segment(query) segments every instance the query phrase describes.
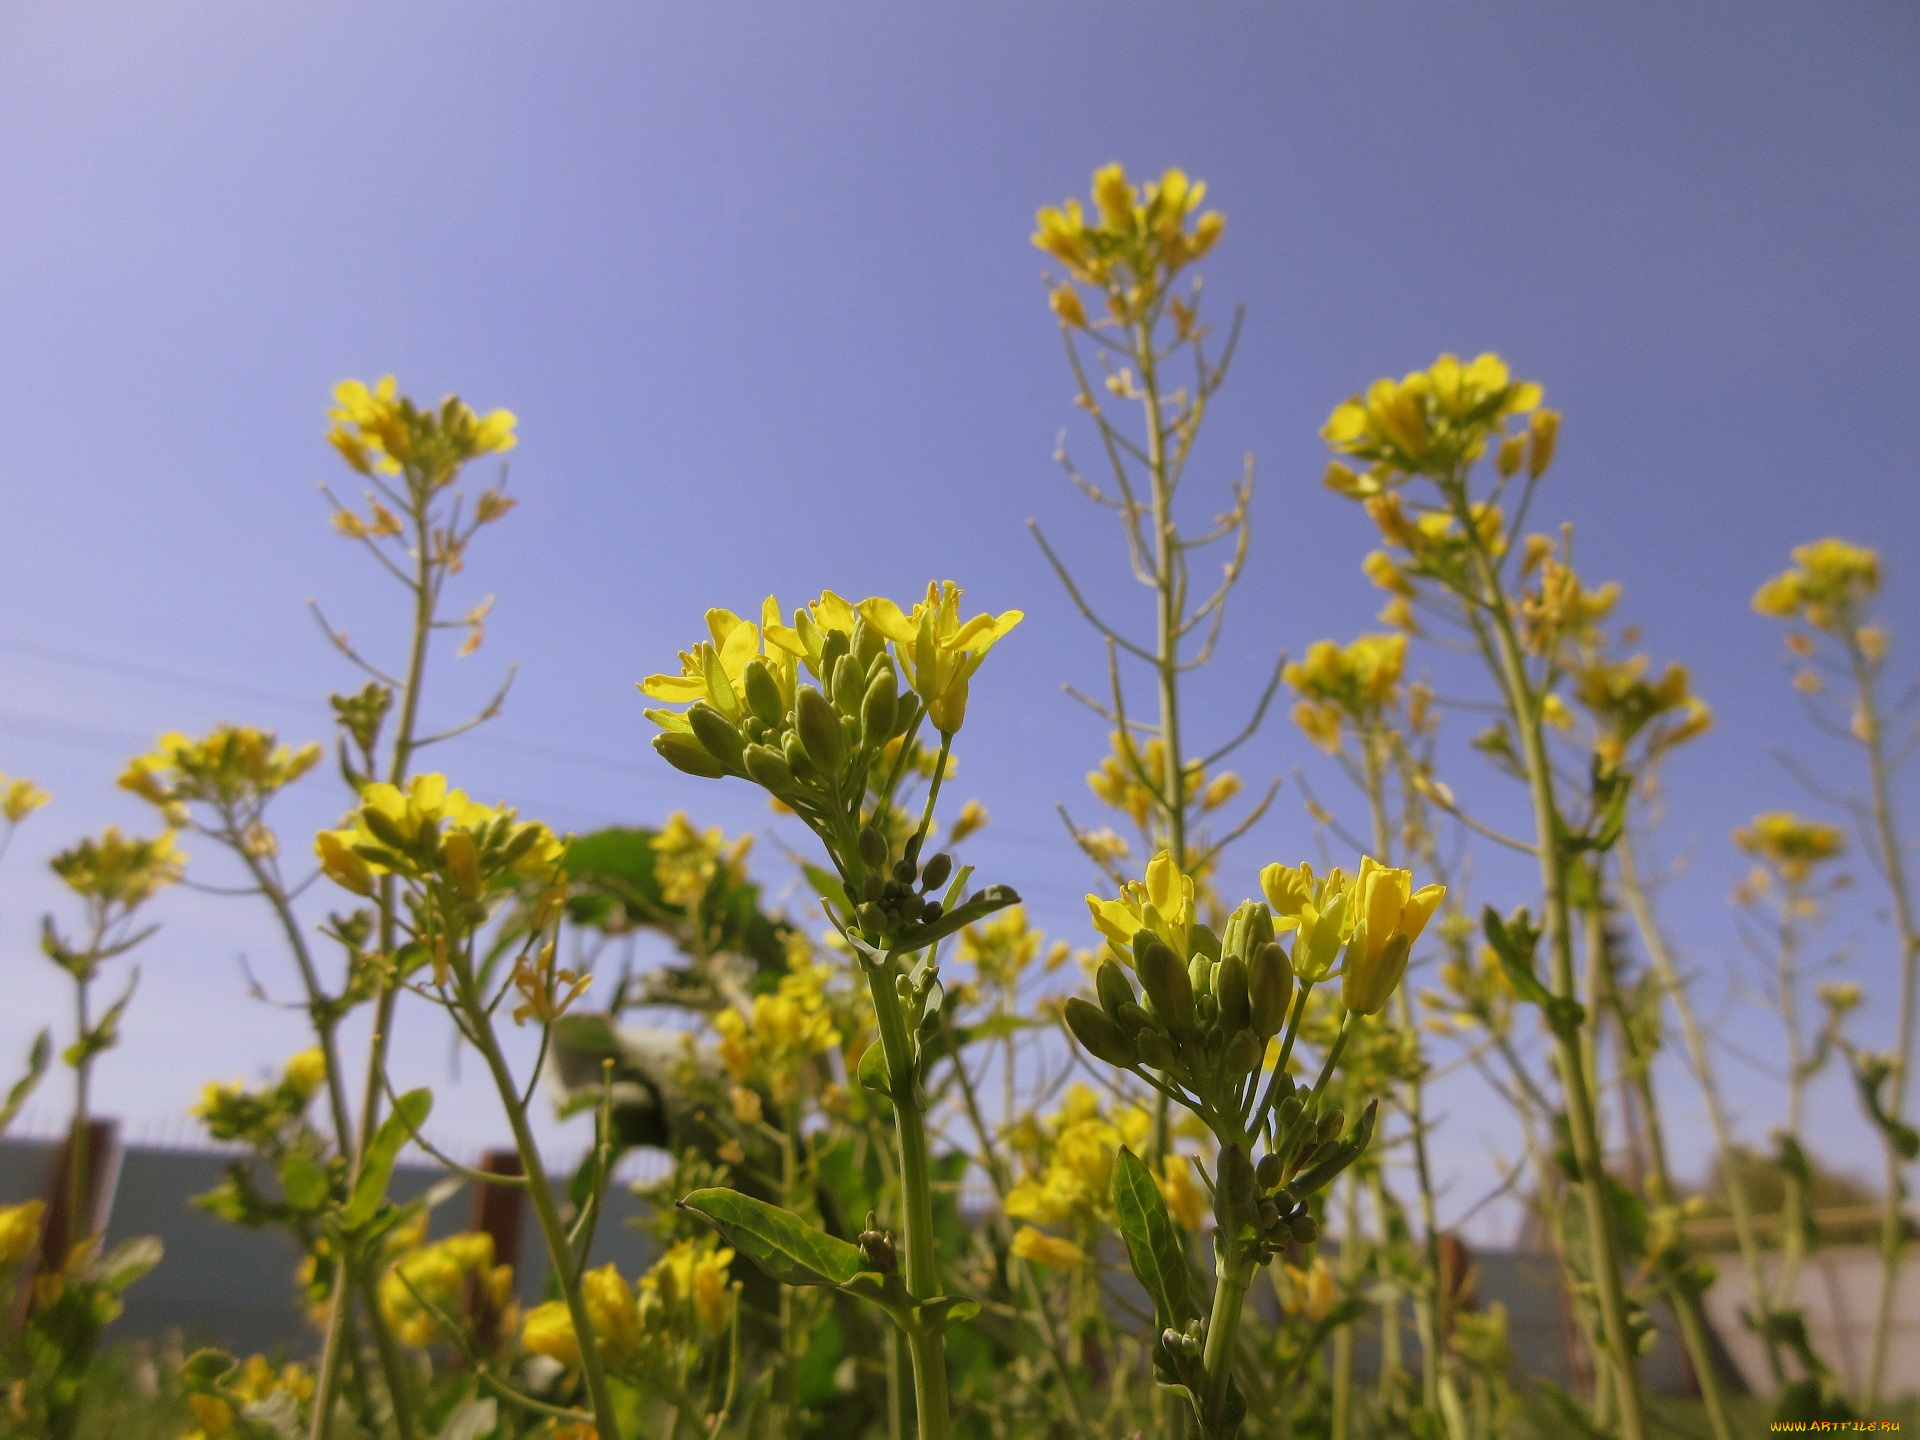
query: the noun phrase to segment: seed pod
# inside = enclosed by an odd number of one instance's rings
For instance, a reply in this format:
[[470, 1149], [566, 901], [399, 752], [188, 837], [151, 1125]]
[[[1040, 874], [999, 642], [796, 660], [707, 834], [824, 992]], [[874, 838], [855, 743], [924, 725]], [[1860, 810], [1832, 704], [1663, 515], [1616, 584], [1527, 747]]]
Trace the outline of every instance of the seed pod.
[[1120, 1005], [1112, 1016], [1126, 1034], [1137, 1036], [1141, 1031], [1153, 1028], [1153, 1021], [1144, 1008], [1134, 1001], [1129, 1001]]
[[757, 719], [770, 728], [777, 729], [785, 722], [785, 708], [773, 670], [764, 659], [756, 657], [748, 662], [744, 670], [743, 683], [748, 708]]
[[1268, 941], [1255, 952], [1247, 974], [1247, 988], [1249, 999], [1249, 1020], [1254, 1030], [1264, 1038], [1270, 1038], [1280, 1033], [1285, 1024], [1293, 993], [1294, 979], [1290, 962], [1283, 948], [1277, 943]]
[[1089, 1053], [1112, 1065], [1126, 1067], [1137, 1062], [1134, 1050], [1111, 1019], [1096, 1006], [1078, 997], [1067, 1000], [1064, 1010], [1064, 1018], [1072, 1034]]
[[882, 871], [887, 863], [889, 848], [886, 839], [879, 830], [869, 826], [861, 831], [858, 842], [859, 852], [863, 863], [872, 871]]
[[1214, 992], [1219, 1004], [1223, 1027], [1231, 1035], [1247, 1029], [1250, 1017], [1250, 1008], [1246, 966], [1241, 956], [1228, 954], [1215, 970], [1213, 981]]
[[1255, 1072], [1259, 1067], [1264, 1055], [1265, 1043], [1249, 1030], [1243, 1029], [1233, 1033], [1227, 1044], [1224, 1058], [1227, 1074], [1235, 1078]]
[[1270, 1152], [1263, 1157], [1256, 1168], [1256, 1177], [1259, 1188], [1264, 1191], [1271, 1191], [1277, 1188], [1282, 1178], [1284, 1170], [1284, 1163], [1279, 1155]]
[[922, 888], [929, 891], [938, 890], [944, 885], [952, 872], [952, 861], [951, 856], [943, 852], [932, 857], [925, 866], [921, 878]]
[[676, 732], [668, 732], [654, 737], [653, 743], [658, 753], [677, 769], [702, 778], [723, 778], [726, 772], [692, 736]]
[[686, 716], [695, 737], [706, 751], [730, 771], [737, 772], [743, 769], [744, 742], [738, 730], [717, 711], [704, 702], [697, 702], [687, 710]]
[[1174, 1034], [1191, 1035], [1195, 1028], [1194, 996], [1188, 972], [1171, 949], [1148, 932], [1142, 931], [1149, 936], [1145, 944], [1136, 943], [1137, 968], [1144, 990], [1156, 1013]]
[[772, 792], [781, 793], [793, 787], [794, 779], [792, 770], [784, 756], [779, 751], [764, 745], [754, 745], [746, 747], [743, 763], [748, 775], [755, 783]]
[[1177, 1059], [1171, 1046], [1163, 1035], [1156, 1029], [1149, 1026], [1134, 1035], [1134, 1044], [1143, 1063], [1163, 1073], [1175, 1073], [1179, 1067]]
[[818, 691], [809, 686], [800, 688], [795, 707], [796, 731], [807, 756], [817, 769], [831, 780], [837, 779], [845, 762], [845, 742], [839, 719], [830, 702]]
[[1095, 978], [1096, 990], [1101, 1005], [1107, 1014], [1118, 1023], [1120, 1019], [1122, 1006], [1135, 1000], [1135, 994], [1121, 967], [1111, 957], [1102, 961]]
[[891, 666], [881, 665], [868, 683], [860, 707], [862, 730], [867, 743], [874, 745], [882, 744], [893, 735], [897, 711], [897, 682]]

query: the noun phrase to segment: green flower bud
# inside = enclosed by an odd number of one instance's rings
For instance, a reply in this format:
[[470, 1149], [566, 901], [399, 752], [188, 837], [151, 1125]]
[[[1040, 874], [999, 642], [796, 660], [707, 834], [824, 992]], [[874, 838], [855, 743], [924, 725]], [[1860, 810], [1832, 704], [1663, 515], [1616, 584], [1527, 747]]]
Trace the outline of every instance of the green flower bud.
[[1264, 1232], [1269, 1232], [1279, 1222], [1279, 1211], [1277, 1205], [1270, 1199], [1263, 1198], [1259, 1201], [1258, 1212], [1260, 1228]]
[[845, 741], [838, 716], [825, 696], [810, 686], [802, 686], [799, 691], [795, 705], [796, 730], [805, 753], [814, 766], [830, 780], [837, 780], [845, 763]]
[[1195, 1001], [1195, 1010], [1198, 1027], [1207, 1034], [1207, 1042], [1210, 1048], [1219, 1030], [1219, 1009], [1217, 1001], [1211, 992], [1198, 994]]
[[786, 717], [785, 708], [773, 670], [763, 659], [757, 657], [746, 664], [743, 679], [746, 700], [751, 713], [765, 725], [776, 730], [784, 724]]
[[891, 873], [895, 881], [903, 885], [909, 885], [913, 883], [917, 872], [914, 864], [911, 860], [903, 858], [893, 864]]
[[858, 840], [859, 853], [864, 865], [875, 871], [883, 870], [887, 863], [889, 848], [885, 837], [876, 829], [870, 826], [861, 831]]
[[862, 730], [867, 742], [877, 746], [892, 737], [897, 713], [897, 680], [891, 667], [882, 665], [868, 684], [860, 706]]
[[1264, 1191], [1272, 1191], [1278, 1187], [1284, 1175], [1284, 1162], [1278, 1154], [1268, 1153], [1261, 1160], [1256, 1168], [1256, 1177], [1259, 1188]]
[[782, 793], [792, 788], [794, 781], [793, 771], [781, 751], [762, 745], [754, 745], [746, 748], [743, 763], [749, 777], [757, 784], [774, 793]]
[[835, 708], [843, 714], [858, 714], [865, 689], [863, 669], [851, 654], [841, 656], [834, 666], [829, 688]]
[[1302, 1244], [1312, 1244], [1318, 1238], [1320, 1226], [1311, 1214], [1303, 1214], [1288, 1220], [1287, 1227], [1291, 1233], [1291, 1239]]
[[1195, 1032], [1195, 1018], [1193, 990], [1189, 974], [1169, 947], [1145, 930], [1148, 940], [1141, 944], [1136, 936], [1136, 961], [1143, 988], [1155, 1012], [1173, 1033], [1186, 1035]]
[[1188, 967], [1189, 982], [1196, 998], [1211, 995], [1213, 963], [1209, 957], [1196, 949], [1192, 955]]
[[1179, 1070], [1178, 1062], [1170, 1043], [1156, 1028], [1148, 1027], [1134, 1035], [1134, 1043], [1143, 1064], [1164, 1073], [1173, 1073]]
[[[692, 736], [676, 732], [666, 732], [654, 737], [653, 743], [658, 753], [677, 769], [702, 778], [722, 778], [727, 772]], [[363, 817], [376, 813], [370, 807], [362, 812]]]
[[[369, 831], [382, 843], [397, 851], [406, 852], [410, 847], [410, 841], [392, 818], [374, 806], [366, 806], [361, 811], [359, 817]], [[656, 748], [660, 748], [658, 742], [669, 737], [664, 734], [656, 738]], [[670, 762], [678, 764], [668, 755]], [[668, 753], [662, 748], [661, 754]]]
[[1276, 1109], [1276, 1121], [1277, 1133], [1284, 1137], [1298, 1121], [1303, 1107], [1301, 1097], [1297, 1094], [1289, 1093], [1279, 1102]]
[[1219, 1004], [1222, 1025], [1230, 1035], [1246, 1030], [1250, 1019], [1250, 1008], [1246, 964], [1240, 956], [1229, 953], [1216, 968], [1213, 979], [1213, 989]]
[[1236, 955], [1249, 965], [1263, 944], [1273, 938], [1272, 918], [1270, 908], [1262, 902], [1249, 900], [1240, 904], [1229, 918], [1222, 940], [1222, 955]]
[[1344, 1112], [1337, 1106], [1320, 1115], [1317, 1126], [1317, 1138], [1322, 1143], [1328, 1143], [1338, 1138], [1345, 1126]]
[[1264, 1038], [1271, 1038], [1279, 1034], [1284, 1027], [1293, 996], [1294, 976], [1290, 962], [1283, 948], [1276, 942], [1268, 941], [1255, 951], [1247, 973], [1247, 988], [1250, 1008], [1249, 1021], [1253, 1029]]
[[943, 907], [938, 899], [928, 898], [921, 904], [920, 918], [923, 923], [930, 924], [938, 920], [943, 912]]
[[1211, 928], [1203, 924], [1196, 923], [1188, 926], [1188, 943], [1190, 951], [1205, 955], [1211, 961], [1216, 962], [1221, 958], [1222, 952], [1220, 940]]
[[1114, 1017], [1125, 1033], [1136, 1037], [1141, 1030], [1153, 1029], [1153, 1021], [1144, 1008], [1134, 1001], [1129, 1001], [1120, 1005], [1114, 1013]]
[[743, 769], [744, 742], [738, 730], [717, 711], [704, 702], [696, 702], [685, 714], [695, 737], [706, 751], [730, 771], [737, 772]]
[[1119, 1023], [1123, 1006], [1135, 1000], [1135, 993], [1123, 970], [1114, 960], [1108, 958], [1103, 960], [1096, 974], [1096, 990], [1102, 1007], [1110, 1017]]
[[865, 617], [861, 615], [856, 618], [853, 632], [851, 652], [864, 671], [870, 669], [876, 659], [885, 652], [886, 638], [869, 625]]
[[1075, 996], [1066, 1002], [1064, 1015], [1068, 1028], [1079, 1042], [1090, 1054], [1112, 1065], [1126, 1067], [1136, 1063], [1134, 1051], [1113, 1021], [1098, 1007]]
[[1235, 1078], [1252, 1073], [1258, 1069], [1264, 1056], [1265, 1043], [1250, 1030], [1242, 1029], [1233, 1033], [1227, 1044], [1224, 1059], [1227, 1074]]
[[849, 652], [849, 638], [844, 632], [832, 631], [825, 636], [818, 666], [813, 672], [825, 684], [829, 683], [839, 658]]
[[884, 913], [879, 905], [869, 902], [859, 906], [856, 914], [861, 926], [870, 932], [883, 933], [887, 929]]
[[924, 889], [931, 891], [940, 889], [946, 882], [952, 871], [952, 861], [950, 856], [944, 852], [935, 855], [925, 865], [921, 878], [921, 884]]
[[922, 714], [922, 704], [916, 692], [909, 691], [899, 698], [896, 708], [893, 725], [893, 735], [904, 735], [910, 732]]

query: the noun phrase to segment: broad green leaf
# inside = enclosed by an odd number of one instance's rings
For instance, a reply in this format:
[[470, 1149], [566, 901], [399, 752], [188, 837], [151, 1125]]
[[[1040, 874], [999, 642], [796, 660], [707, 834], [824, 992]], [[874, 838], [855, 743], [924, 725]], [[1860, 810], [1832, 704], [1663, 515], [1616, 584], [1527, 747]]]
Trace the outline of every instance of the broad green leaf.
[[280, 1166], [280, 1179], [288, 1204], [299, 1211], [316, 1211], [324, 1205], [328, 1196], [327, 1176], [322, 1166], [305, 1154], [296, 1153], [285, 1157]]
[[728, 1189], [711, 1188], [693, 1192], [680, 1201], [680, 1207], [703, 1216], [718, 1228], [727, 1242], [773, 1278], [791, 1285], [844, 1286], [864, 1269], [864, 1260], [859, 1247], [815, 1229], [790, 1212]]
[[431, 1111], [432, 1095], [430, 1089], [420, 1088], [399, 1097], [392, 1112], [382, 1124], [368, 1149], [351, 1198], [342, 1216], [342, 1223], [349, 1229], [359, 1228], [373, 1218], [385, 1197], [400, 1150], [424, 1123]]
[[117, 1295], [156, 1267], [164, 1256], [164, 1245], [158, 1236], [143, 1236], [124, 1241], [99, 1259], [94, 1266], [94, 1279], [109, 1292]]
[[1162, 1192], [1144, 1163], [1126, 1147], [1120, 1148], [1112, 1178], [1112, 1195], [1121, 1231], [1135, 1275], [1154, 1300], [1156, 1312], [1155, 1332], [1184, 1328], [1187, 1322], [1198, 1317], [1185, 1252]]

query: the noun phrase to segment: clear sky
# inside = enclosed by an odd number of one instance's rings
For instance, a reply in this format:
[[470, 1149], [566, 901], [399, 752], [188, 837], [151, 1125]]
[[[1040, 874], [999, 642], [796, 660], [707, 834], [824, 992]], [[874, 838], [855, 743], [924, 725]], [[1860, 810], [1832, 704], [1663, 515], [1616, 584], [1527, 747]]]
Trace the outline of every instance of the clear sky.
[[[0, 577], [0, 764], [55, 791], [0, 868], [1, 1057], [67, 1004], [35, 942], [47, 852], [100, 822], [150, 823], [111, 777], [161, 729], [247, 719], [301, 739], [325, 734], [324, 692], [352, 682], [302, 609], [312, 595], [364, 644], [392, 644], [393, 596], [326, 524], [317, 482], [351, 480], [320, 439], [331, 385], [393, 371], [416, 396], [461, 395], [522, 417], [512, 482], [523, 503], [473, 554], [469, 598], [499, 594], [486, 649], [440, 665], [429, 711], [457, 719], [516, 657], [521, 680], [492, 736], [443, 753], [457, 781], [566, 828], [658, 820], [674, 806], [737, 831], [766, 826], [752, 791], [688, 781], [653, 758], [633, 683], [696, 635], [702, 610], [836, 590], [906, 596], [937, 575], [1029, 618], [977, 681], [961, 778], [995, 815], [974, 859], [1027, 894], [1047, 928], [1084, 943], [1086, 867], [1063, 842], [1052, 803], [1090, 809], [1081, 779], [1105, 737], [1058, 685], [1099, 683], [1102, 658], [1022, 528], [1037, 517], [1100, 597], [1143, 617], [1116, 545], [1048, 458], [1074, 414], [1030, 220], [1110, 160], [1201, 175], [1230, 225], [1207, 269], [1210, 303], [1248, 307], [1243, 350], [1190, 483], [1203, 520], [1248, 450], [1258, 459], [1254, 562], [1195, 708], [1202, 737], [1230, 734], [1275, 652], [1366, 629], [1379, 600], [1357, 572], [1368, 524], [1318, 484], [1324, 412], [1350, 390], [1448, 351], [1502, 351], [1567, 416], [1544, 513], [1577, 522], [1584, 569], [1618, 579], [1655, 655], [1686, 660], [1720, 724], [1674, 766], [1660, 850], [1689, 864], [1662, 899], [1724, 1039], [1760, 1057], [1779, 1052], [1776, 1030], [1723, 982], [1747, 975], [1725, 898], [1741, 868], [1726, 835], [1757, 809], [1812, 804], [1768, 755], [1777, 742], [1845, 782], [1850, 758], [1809, 729], [1748, 596], [1796, 542], [1833, 532], [1885, 546], [1898, 675], [1914, 673], [1914, 464], [1904, 431], [1920, 381], [1913, 238], [1920, 233], [1920, 15], [1907, 3], [1652, 4], [892, 5], [114, 5], [21, 0], [0, 12], [0, 469], [7, 537]], [[122, 1047], [100, 1067], [100, 1100], [142, 1134], [173, 1127], [204, 1077], [254, 1074], [297, 1046], [298, 1020], [245, 997], [240, 955], [284, 996], [289, 978], [270, 931], [243, 901], [179, 892], [166, 898]], [[1869, 1026], [1890, 1024], [1890, 947], [1876, 889], [1870, 882], [1828, 934], [1879, 998]], [[1227, 889], [1313, 846], [1294, 784], [1227, 866]], [[1484, 1097], [1454, 1082], [1443, 1149], [1462, 1209], [1486, 1180]], [[1248, 780], [1322, 766], [1283, 718], [1239, 757]], [[422, 1014], [403, 1030], [402, 1079], [445, 1078], [446, 1025]], [[1831, 1160], [1867, 1167], [1871, 1148], [1837, 1084], [1818, 1128]], [[501, 1129], [471, 1079], [443, 1104], [448, 1139], [478, 1145]], [[341, 793], [322, 776], [283, 813], [287, 835], [334, 818]], [[1751, 1135], [1775, 1115], [1772, 1082], [1727, 1057]], [[1687, 1155], [1702, 1156], [1694, 1092], [1677, 1066], [1666, 1077]], [[1489, 862], [1480, 887], [1503, 906], [1528, 898], [1522, 879]], [[1455, 787], [1511, 798], [1460, 760]], [[768, 843], [760, 871], [787, 883]]]

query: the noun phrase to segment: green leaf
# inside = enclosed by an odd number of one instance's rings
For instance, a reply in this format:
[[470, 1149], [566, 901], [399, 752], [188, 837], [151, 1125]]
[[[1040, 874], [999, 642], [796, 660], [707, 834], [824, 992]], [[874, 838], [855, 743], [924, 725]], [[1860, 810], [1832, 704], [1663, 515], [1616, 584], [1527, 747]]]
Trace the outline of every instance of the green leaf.
[[948, 1295], [933, 1298], [915, 1305], [912, 1310], [916, 1321], [924, 1328], [935, 1333], [943, 1332], [952, 1325], [966, 1322], [978, 1315], [981, 1308], [978, 1302], [961, 1297]]
[[890, 1094], [890, 1080], [882, 1045], [876, 1040], [868, 1045], [858, 1064], [856, 1073], [859, 1084], [869, 1090], [882, 1095]]
[[27, 1073], [11, 1088], [4, 1107], [0, 1107], [0, 1134], [5, 1132], [46, 1073], [51, 1059], [52, 1047], [50, 1031], [43, 1029], [35, 1038], [30, 1053]]
[[92, 1278], [111, 1294], [117, 1295], [155, 1268], [164, 1256], [164, 1245], [158, 1236], [143, 1236], [124, 1241], [95, 1262]]
[[181, 1366], [180, 1379], [191, 1390], [201, 1390], [217, 1385], [223, 1377], [232, 1372], [239, 1363], [235, 1357], [219, 1349], [203, 1348], [188, 1356]]
[[844, 1293], [866, 1301], [888, 1311], [904, 1325], [910, 1323], [914, 1309], [914, 1303], [902, 1277], [897, 1273], [883, 1274], [879, 1272], [863, 1270], [837, 1288]]
[[713, 1224], [733, 1248], [745, 1255], [772, 1278], [793, 1285], [844, 1286], [864, 1269], [864, 1259], [859, 1247], [821, 1232], [789, 1212], [729, 1189], [711, 1188], [692, 1192], [679, 1202], [680, 1208], [699, 1214]]
[[297, 1210], [312, 1212], [325, 1206], [329, 1189], [326, 1171], [312, 1157], [297, 1152], [288, 1156], [282, 1161], [279, 1171], [282, 1187], [289, 1205]]
[[892, 949], [897, 953], [909, 953], [922, 950], [994, 913], [1020, 902], [1018, 894], [1009, 886], [995, 885], [977, 893], [975, 897], [944, 913], [931, 923], [910, 927], [892, 938]]
[[1112, 1178], [1112, 1194], [1121, 1231], [1135, 1275], [1154, 1300], [1156, 1312], [1155, 1331], [1184, 1328], [1189, 1320], [1198, 1318], [1185, 1251], [1161, 1190], [1144, 1163], [1126, 1147], [1120, 1148]]
[[373, 1218], [385, 1197], [400, 1150], [425, 1122], [432, 1108], [432, 1092], [422, 1087], [399, 1097], [392, 1112], [382, 1124], [368, 1149], [351, 1198], [342, 1216], [342, 1224], [349, 1229], [358, 1229]]
[[804, 863], [801, 868], [806, 879], [817, 895], [834, 906], [844, 918], [850, 918], [853, 910], [841, 881], [831, 872], [821, 867]]

